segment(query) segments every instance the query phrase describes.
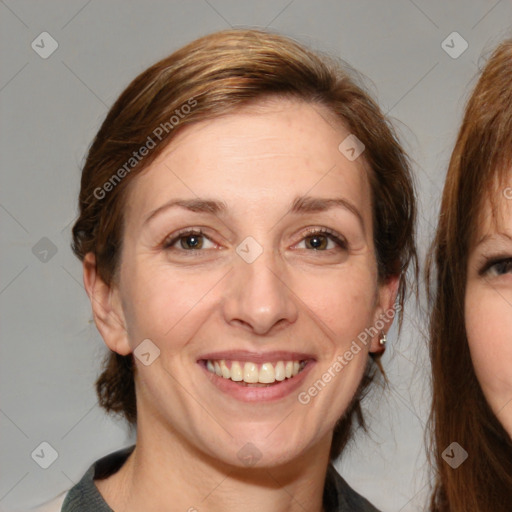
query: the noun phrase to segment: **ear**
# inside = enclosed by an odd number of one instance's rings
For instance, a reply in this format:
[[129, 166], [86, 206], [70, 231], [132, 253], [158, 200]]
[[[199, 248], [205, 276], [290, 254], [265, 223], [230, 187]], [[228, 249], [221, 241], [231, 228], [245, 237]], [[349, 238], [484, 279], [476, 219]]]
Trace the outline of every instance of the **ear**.
[[107, 346], [113, 351], [121, 355], [126, 355], [132, 352], [128, 340], [127, 332], [124, 315], [119, 296], [119, 291], [117, 287], [110, 287], [102, 280], [97, 271], [95, 255], [91, 252], [85, 255], [83, 262], [83, 279], [85, 288], [91, 302], [94, 318], [96, 326]]
[[379, 285], [379, 289], [377, 295], [377, 301], [375, 313], [372, 326], [378, 331], [372, 338], [370, 348], [370, 353], [382, 354], [386, 347], [379, 344], [382, 334], [387, 334], [392, 324], [397, 312], [395, 305], [400, 281], [400, 275], [391, 276], [384, 282]]

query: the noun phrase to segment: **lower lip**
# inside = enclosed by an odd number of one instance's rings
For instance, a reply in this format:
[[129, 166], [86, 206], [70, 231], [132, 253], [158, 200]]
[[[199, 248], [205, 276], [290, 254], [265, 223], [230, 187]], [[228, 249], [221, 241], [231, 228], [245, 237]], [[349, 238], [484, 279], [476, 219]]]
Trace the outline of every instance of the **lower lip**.
[[240, 401], [247, 402], [262, 402], [277, 401], [289, 395], [299, 388], [306, 376], [314, 365], [314, 361], [309, 361], [302, 371], [295, 376], [267, 387], [254, 387], [241, 385], [231, 380], [219, 376], [207, 370], [205, 365], [198, 363], [206, 374], [211, 383], [223, 392]]

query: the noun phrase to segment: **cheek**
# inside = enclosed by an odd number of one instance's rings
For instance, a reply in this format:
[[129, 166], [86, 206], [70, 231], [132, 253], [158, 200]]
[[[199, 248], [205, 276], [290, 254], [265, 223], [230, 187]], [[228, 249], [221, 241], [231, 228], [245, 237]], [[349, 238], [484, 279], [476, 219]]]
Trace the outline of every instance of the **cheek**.
[[362, 268], [353, 267], [336, 272], [312, 275], [296, 279], [294, 285], [294, 291], [306, 307], [302, 308], [306, 315], [310, 313], [318, 325], [324, 326], [324, 330], [329, 338], [333, 338], [337, 345], [343, 346], [348, 343], [367, 327], [371, 325], [375, 306], [376, 282], [368, 267]]
[[152, 265], [141, 265], [127, 272], [125, 291], [125, 317], [130, 344], [134, 348], [141, 340], [149, 338], [162, 348], [165, 342], [167, 352], [178, 352], [192, 335], [198, 324], [198, 315], [204, 316], [204, 310], [220, 297], [218, 284], [224, 272], [172, 272], [166, 264]]
[[[236, 278], [236, 272], [230, 275], [228, 266], [205, 269], [192, 266], [187, 270], [173, 271], [166, 262], [141, 262], [136, 265], [124, 267], [124, 277], [125, 317], [130, 343], [133, 349], [144, 339], [149, 338], [171, 356], [181, 350], [204, 324], [213, 326], [218, 318], [222, 318], [222, 304], [229, 294], [237, 292], [230, 280]], [[366, 257], [356, 263], [339, 270], [309, 267], [305, 268], [288, 268], [282, 276], [284, 287], [277, 292], [286, 294], [286, 299], [294, 302], [298, 310], [297, 327], [308, 331], [325, 350], [326, 357], [345, 351], [348, 345], [367, 327], [371, 325], [375, 309], [376, 278]]]
[[467, 291], [465, 315], [466, 329], [471, 356], [477, 377], [488, 400], [493, 405], [499, 406], [499, 403], [512, 398], [512, 339], [510, 334], [512, 330], [512, 316], [510, 310], [510, 306], [496, 290], [480, 288], [476, 286], [469, 286]]

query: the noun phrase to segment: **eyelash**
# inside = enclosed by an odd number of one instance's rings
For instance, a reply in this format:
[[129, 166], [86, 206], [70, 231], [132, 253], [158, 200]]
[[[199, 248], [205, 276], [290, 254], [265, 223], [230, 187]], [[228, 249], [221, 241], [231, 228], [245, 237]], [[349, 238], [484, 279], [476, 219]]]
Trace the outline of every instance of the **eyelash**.
[[[301, 241], [307, 238], [311, 238], [317, 235], [323, 235], [325, 236], [334, 242], [342, 249], [347, 249], [348, 245], [344, 237], [343, 237], [336, 232], [328, 228], [313, 228], [306, 231], [303, 235]], [[201, 229], [186, 229], [165, 239], [162, 245], [164, 249], [171, 250], [173, 245], [181, 239], [190, 236], [202, 236], [210, 240]], [[188, 253], [201, 252], [196, 250], [183, 250], [180, 252], [190, 252]], [[317, 252], [327, 252], [333, 249], [326, 249]], [[316, 252], [313, 248], [312, 250]]]
[[[301, 241], [306, 238], [310, 238], [316, 235], [323, 235], [335, 242], [341, 249], [347, 249], [348, 245], [346, 239], [336, 232], [328, 228], [313, 228], [307, 230], [303, 235]], [[325, 252], [324, 250], [319, 252]]]
[[[201, 229], [186, 229], [179, 232], [175, 235], [171, 235], [165, 239], [162, 245], [164, 249], [171, 249], [174, 244], [181, 239], [190, 236], [203, 236], [206, 238], [208, 238]], [[183, 250], [183, 252], [196, 252], [192, 250], [187, 251]]]
[[[492, 258], [487, 260], [480, 270], [478, 274], [482, 276], [485, 274], [489, 274], [491, 270], [499, 265], [509, 266], [509, 273], [512, 267], [512, 258], [508, 257], [509, 258], [503, 258], [497, 257], [499, 258]], [[505, 271], [504, 273], [499, 273], [496, 275], [503, 275], [508, 272]]]

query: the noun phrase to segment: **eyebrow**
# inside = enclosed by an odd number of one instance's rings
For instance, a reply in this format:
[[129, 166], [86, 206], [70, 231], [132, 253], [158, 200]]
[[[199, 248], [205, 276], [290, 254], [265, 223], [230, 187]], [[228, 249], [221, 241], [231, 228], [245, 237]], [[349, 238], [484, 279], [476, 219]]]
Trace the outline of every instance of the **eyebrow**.
[[494, 239], [507, 239], [511, 241], [512, 241], [512, 235], [504, 232], [499, 232], [497, 233], [489, 234], [482, 236], [475, 246], [475, 249], [489, 240]]
[[[287, 214], [315, 213], [322, 212], [335, 208], [342, 208], [355, 215], [364, 231], [364, 223], [363, 218], [356, 206], [346, 199], [342, 198], [325, 198], [306, 196], [299, 196], [294, 199], [290, 208]], [[174, 199], [169, 201], [152, 211], [150, 213], [144, 221], [144, 225], [163, 212], [176, 207], [186, 209], [195, 213], [205, 213], [215, 215], [223, 215], [227, 212], [228, 208], [225, 202], [203, 198], [197, 198], [193, 199]]]
[[346, 210], [353, 214], [358, 220], [364, 232], [365, 231], [364, 226], [365, 227], [363, 218], [357, 207], [345, 198], [320, 198], [308, 196], [299, 196], [293, 202], [289, 213], [313, 213], [326, 211], [335, 208], [341, 208]]
[[149, 223], [154, 218], [164, 212], [172, 208], [179, 207], [197, 213], [206, 213], [216, 215], [224, 214], [227, 210], [227, 206], [224, 202], [220, 201], [197, 198], [198, 199], [177, 199], [171, 200], [152, 211], [145, 220], [144, 224]]

